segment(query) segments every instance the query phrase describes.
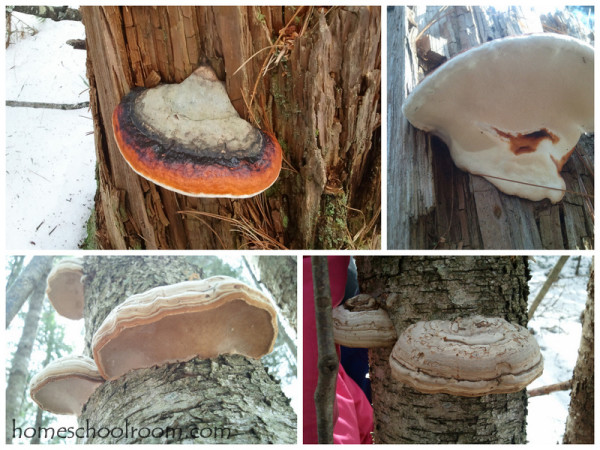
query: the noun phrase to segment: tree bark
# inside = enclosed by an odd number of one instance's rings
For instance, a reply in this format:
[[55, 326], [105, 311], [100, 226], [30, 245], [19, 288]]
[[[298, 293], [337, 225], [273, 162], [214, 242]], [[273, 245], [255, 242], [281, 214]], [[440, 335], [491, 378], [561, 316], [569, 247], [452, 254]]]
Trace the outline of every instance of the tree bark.
[[[357, 263], [361, 292], [373, 296], [389, 314], [399, 335], [408, 326], [420, 320], [452, 320], [458, 317], [478, 314], [489, 317], [499, 317], [524, 326], [527, 322], [528, 269], [526, 257], [357, 257]], [[392, 348], [370, 349], [370, 370], [374, 415], [374, 443], [472, 444], [477, 443], [526, 443], [526, 390], [510, 394], [494, 394], [471, 398], [440, 394], [423, 394], [394, 380], [390, 375], [389, 358]]]
[[[512, 7], [502, 10], [491, 7], [399, 7], [388, 10], [388, 67], [392, 68], [388, 75], [388, 179], [395, 182], [388, 187], [388, 248], [407, 249], [571, 249], [594, 248], [593, 203], [588, 195], [593, 195], [593, 136], [582, 136], [572, 156], [561, 171], [568, 191], [561, 202], [552, 205], [548, 200], [535, 202], [504, 194], [482, 177], [471, 175], [456, 168], [444, 142], [410, 126], [400, 110], [404, 100], [428, 70], [432, 70], [445, 60], [487, 41], [507, 36], [544, 31], [540, 17], [534, 16], [524, 7]], [[417, 44], [417, 37], [428, 39], [429, 47]]]
[[289, 322], [289, 324], [295, 331], [297, 328], [297, 279], [298, 279], [296, 258], [292, 256], [250, 256], [246, 258], [250, 261], [250, 264], [259, 270], [260, 278], [259, 282], [264, 285], [273, 296], [277, 305]]
[[[86, 30], [91, 103], [99, 171], [96, 202], [97, 244], [100, 248], [165, 248], [184, 249], [283, 248], [335, 248], [379, 245], [380, 150], [378, 141], [380, 86], [380, 7], [334, 7], [329, 9], [312, 7], [81, 7]], [[194, 198], [175, 194], [137, 176], [120, 155], [112, 134], [111, 115], [118, 102], [132, 87], [181, 82], [202, 62], [210, 64], [226, 85], [229, 96], [238, 112], [261, 128], [273, 130], [283, 148], [285, 161], [278, 181], [266, 193], [244, 200]], [[279, 33], [286, 38], [276, 42], [280, 63], [263, 74], [263, 62]], [[254, 93], [254, 102], [249, 107], [246, 103]]]
[[332, 301], [330, 287], [327, 256], [311, 256], [313, 277], [316, 328], [317, 332], [318, 370], [318, 380], [314, 395], [316, 412], [318, 444], [333, 444], [334, 418], [334, 406], [336, 402], [336, 385], [339, 362], [333, 335]]
[[31, 294], [37, 286], [41, 284], [45, 286], [46, 282], [46, 278], [52, 267], [54, 256], [34, 256], [31, 261], [18, 277], [11, 285], [8, 289], [6, 295], [6, 329], [14, 317], [18, 312], [26, 300]]
[[45, 283], [39, 283], [34, 289], [29, 298], [29, 307], [17, 349], [12, 359], [10, 370], [8, 377], [6, 389], [6, 444], [12, 443], [13, 419], [18, 419], [21, 408], [22, 400], [27, 390], [28, 368], [33, 347], [36, 337], [42, 309], [45, 293]]
[[[90, 433], [79, 441], [86, 443], [290, 443], [296, 442], [296, 417], [279, 385], [267, 372], [261, 362], [235, 355], [206, 360], [194, 359], [190, 361], [131, 371], [118, 379], [104, 383], [93, 394], [79, 419], [79, 425], [85, 428], [116, 430], [107, 436]], [[123, 257], [89, 256], [84, 259], [84, 276], [86, 340], [87, 353], [91, 353], [91, 337], [111, 310], [132, 294], [143, 292], [154, 287], [198, 278], [201, 268], [191, 264], [187, 258], [171, 256], [131, 256]], [[174, 435], [167, 432], [169, 427], [176, 430]]]
[[594, 321], [594, 270], [592, 266], [588, 288], [588, 297], [583, 317], [582, 335], [577, 362], [573, 373], [571, 399], [563, 444], [594, 444]]

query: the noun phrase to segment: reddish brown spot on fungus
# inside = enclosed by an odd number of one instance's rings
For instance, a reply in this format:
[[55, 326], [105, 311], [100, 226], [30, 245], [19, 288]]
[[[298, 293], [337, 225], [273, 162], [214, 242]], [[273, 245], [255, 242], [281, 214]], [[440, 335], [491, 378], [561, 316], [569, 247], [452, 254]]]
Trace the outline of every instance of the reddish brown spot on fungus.
[[556, 166], [557, 168], [557, 172], [561, 172], [562, 168], [567, 161], [568, 160], [575, 149], [575, 147], [573, 147], [570, 151], [561, 158], [557, 159], [552, 156], [551, 157], [551, 158], [553, 162]]
[[559, 137], [544, 128], [534, 132], [525, 134], [517, 133], [516, 135], [493, 128], [500, 137], [509, 140], [510, 144], [510, 150], [516, 155], [518, 155], [535, 152], [540, 142], [544, 139], [549, 139], [554, 145], [559, 141]]

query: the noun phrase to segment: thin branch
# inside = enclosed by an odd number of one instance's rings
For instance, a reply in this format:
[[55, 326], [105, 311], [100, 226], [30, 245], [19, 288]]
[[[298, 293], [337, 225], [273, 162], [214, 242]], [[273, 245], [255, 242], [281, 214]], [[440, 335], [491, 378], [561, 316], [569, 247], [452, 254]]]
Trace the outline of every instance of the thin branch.
[[333, 320], [327, 257], [323, 256], [311, 256], [313, 279], [318, 351], [318, 381], [314, 396], [316, 411], [318, 440], [319, 444], [333, 444], [333, 421], [336, 384], [339, 363], [333, 336]]
[[535, 389], [528, 390], [528, 397], [533, 397], [537, 396], [551, 394], [549, 393], [560, 391], [567, 390], [571, 389], [572, 385], [572, 380], [568, 380], [562, 382], [550, 385], [543, 386]]
[[558, 261], [549, 274], [544, 284], [538, 293], [529, 310], [528, 315], [528, 319], [531, 320], [537, 308], [547, 293], [553, 283], [557, 280], [559, 275], [569, 256], [561, 256]]

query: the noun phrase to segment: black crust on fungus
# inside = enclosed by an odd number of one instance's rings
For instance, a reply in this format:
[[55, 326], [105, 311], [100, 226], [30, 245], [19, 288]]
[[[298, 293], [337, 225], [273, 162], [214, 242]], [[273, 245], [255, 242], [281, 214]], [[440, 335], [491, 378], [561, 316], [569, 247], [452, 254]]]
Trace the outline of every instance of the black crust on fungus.
[[[122, 139], [127, 146], [140, 149], [152, 149], [157, 158], [168, 165], [180, 163], [190, 163], [201, 166], [218, 165], [234, 169], [240, 165], [240, 161], [252, 165], [262, 160], [264, 152], [268, 151], [270, 146], [264, 144], [270, 142], [270, 138], [263, 132], [257, 129], [261, 138], [259, 142], [261, 151], [257, 155], [250, 156], [226, 158], [214, 153], [214, 148], [199, 149], [187, 147], [173, 140], [167, 142], [165, 137], [159, 134], [140, 119], [135, 112], [135, 100], [146, 89], [137, 87], [124, 96], [121, 102], [122, 111], [119, 117], [121, 130], [127, 130], [136, 129], [137, 133], [122, 133]], [[140, 159], [144, 159], [143, 153], [139, 153]], [[226, 146], [218, 150], [226, 149]]]

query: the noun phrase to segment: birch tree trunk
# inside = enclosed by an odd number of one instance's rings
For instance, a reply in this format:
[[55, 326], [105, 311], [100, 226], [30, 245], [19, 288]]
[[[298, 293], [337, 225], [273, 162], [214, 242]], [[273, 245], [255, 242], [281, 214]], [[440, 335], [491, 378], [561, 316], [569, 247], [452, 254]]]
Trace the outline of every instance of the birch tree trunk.
[[[398, 333], [417, 321], [442, 319], [447, 320], [478, 314], [489, 317], [500, 317], [523, 326], [527, 323], [528, 268], [526, 257], [428, 257], [376, 257], [367, 256], [356, 258], [361, 292], [373, 296], [389, 314]], [[389, 364], [390, 348], [370, 349], [370, 374], [374, 415], [374, 443], [442, 444], [457, 443], [465, 444], [484, 443], [526, 443], [526, 430], [527, 396], [525, 391], [509, 394], [492, 394], [479, 397], [462, 397], [445, 394], [423, 394], [392, 379]]]
[[[85, 443], [281, 443], [292, 443], [296, 441], [296, 417], [279, 385], [267, 372], [261, 362], [237, 355], [229, 355], [205, 360], [195, 359], [185, 362], [131, 371], [115, 380], [104, 383], [90, 398], [79, 420], [79, 426], [97, 431], [79, 441]], [[190, 264], [185, 258], [169, 256], [144, 257], [140, 256], [116, 257], [94, 256], [84, 258], [84, 271], [86, 346], [89, 355], [91, 337], [110, 311], [132, 294], [143, 292], [153, 287], [170, 284], [197, 278], [202, 269]], [[106, 436], [106, 429], [116, 431]]]
[[388, 11], [388, 206], [388, 249], [570, 249], [593, 248], [594, 237], [593, 208], [593, 136], [583, 136], [561, 173], [568, 190], [560, 203], [552, 204], [547, 200], [535, 202], [504, 194], [483, 178], [461, 171], [454, 165], [446, 145], [439, 139], [409, 125], [401, 111], [404, 100], [426, 74], [457, 54], [491, 40], [507, 36], [546, 31], [572, 34], [579, 39], [589, 40], [589, 35], [576, 25], [577, 19], [566, 10], [541, 18], [524, 7], [495, 8], [474, 6], [438, 7], [396, 7]]
[[594, 269], [592, 265], [588, 287], [588, 297], [583, 317], [582, 334], [577, 363], [574, 369], [570, 404], [563, 444], [594, 444], [594, 377], [594, 292]]
[[13, 420], [17, 420], [16, 425], [20, 425], [18, 421], [19, 413], [21, 409], [22, 401], [28, 386], [28, 368], [35, 340], [41, 315], [43, 303], [45, 296], [45, 283], [39, 283], [34, 289], [29, 298], [29, 307], [17, 349], [12, 359], [6, 387], [6, 395], [5, 399], [6, 403], [6, 444], [12, 443], [13, 431]]
[[[379, 111], [380, 89], [380, 7], [191, 7], [103, 7], [89, 6], [81, 8], [86, 31], [91, 104], [98, 162], [98, 189], [96, 204], [97, 245], [101, 248], [189, 249], [280, 248], [336, 248], [360, 246], [379, 247], [380, 178]], [[120, 155], [112, 134], [111, 115], [120, 100], [133, 86], [154, 86], [157, 82], [178, 83], [185, 79], [201, 62], [209, 63], [226, 85], [229, 96], [240, 115], [263, 129], [273, 130], [283, 148], [285, 161], [278, 181], [266, 192], [250, 199], [201, 199], [175, 194], [137, 176]], [[277, 65], [263, 73], [263, 64], [275, 42]], [[254, 103], [246, 103], [254, 95]]]

